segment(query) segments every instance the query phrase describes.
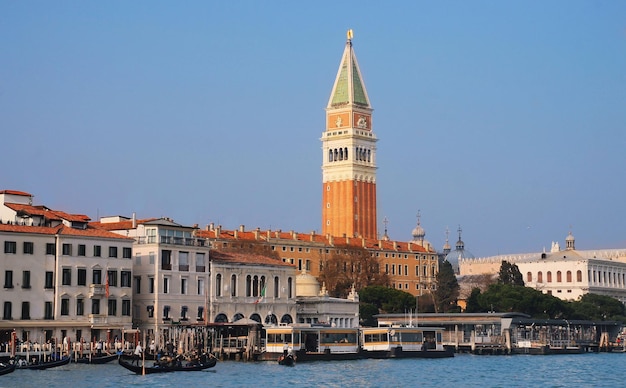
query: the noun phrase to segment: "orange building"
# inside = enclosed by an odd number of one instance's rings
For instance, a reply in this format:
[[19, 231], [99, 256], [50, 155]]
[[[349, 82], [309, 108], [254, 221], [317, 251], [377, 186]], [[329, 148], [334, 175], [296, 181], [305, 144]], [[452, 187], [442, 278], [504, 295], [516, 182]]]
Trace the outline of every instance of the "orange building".
[[352, 45], [352, 32], [350, 29], [340, 65], [326, 110], [326, 128], [322, 135], [323, 161], [322, 166], [323, 176], [322, 199], [322, 234], [343, 237], [362, 237], [370, 239], [378, 239], [377, 228], [376, 181], [376, 138], [372, 128], [372, 109]]

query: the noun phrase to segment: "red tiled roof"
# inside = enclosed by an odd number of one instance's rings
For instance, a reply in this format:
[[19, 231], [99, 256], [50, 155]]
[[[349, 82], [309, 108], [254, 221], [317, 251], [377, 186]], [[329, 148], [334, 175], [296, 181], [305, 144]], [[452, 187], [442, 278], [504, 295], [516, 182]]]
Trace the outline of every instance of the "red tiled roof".
[[210, 256], [210, 260], [218, 262], [227, 262], [245, 264], [274, 265], [273, 266], [295, 267], [295, 265], [286, 263], [281, 260], [266, 256], [254, 253], [224, 252], [226, 251], [211, 250], [209, 256]]
[[[133, 220], [124, 220], [126, 221], [112, 222], [107, 222], [103, 223], [99, 221], [89, 223], [89, 225], [99, 229], [111, 231], [112, 230], [118, 230], [133, 229], [132, 224]], [[136, 222], [137, 225], [156, 220], [159, 218], [147, 218], [145, 219], [137, 219]]]
[[0, 194], [5, 194], [14, 195], [27, 196], [32, 197], [32, 195], [26, 192], [21, 191], [9, 190], [2, 190], [1, 192], [0, 190]]
[[67, 236], [90, 237], [125, 240], [133, 240], [132, 238], [119, 235], [115, 233], [95, 228], [89, 226], [85, 229], [79, 229], [68, 227], [64, 225], [59, 225], [55, 227], [30, 226], [10, 224], [0, 224], [0, 232], [25, 233], [36, 234], [53, 235], [57, 234]]

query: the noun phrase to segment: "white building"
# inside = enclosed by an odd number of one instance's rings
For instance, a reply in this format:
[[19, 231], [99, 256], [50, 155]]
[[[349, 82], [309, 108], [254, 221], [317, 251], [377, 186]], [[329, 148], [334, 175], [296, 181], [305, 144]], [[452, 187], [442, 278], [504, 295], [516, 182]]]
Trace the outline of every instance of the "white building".
[[582, 250], [575, 250], [575, 237], [570, 233], [566, 239], [566, 248], [562, 251], [558, 243], [553, 243], [550, 252], [523, 254], [514, 254], [472, 259], [460, 260], [460, 275], [498, 274], [502, 261], [516, 264], [522, 274], [527, 287], [531, 287], [565, 300], [578, 300], [583, 294], [592, 293], [614, 297], [626, 304], [626, 249]]
[[114, 336], [132, 327], [131, 309], [132, 293], [132, 239], [88, 226], [89, 217], [82, 215], [71, 214], [32, 204], [33, 196], [25, 192], [6, 190], [0, 192], [0, 238], [3, 247], [0, 253], [0, 272], [4, 277], [3, 290], [0, 298], [3, 308], [0, 324], [0, 342], [8, 342], [13, 329], [22, 341], [42, 343], [66, 338], [70, 341], [112, 340]]

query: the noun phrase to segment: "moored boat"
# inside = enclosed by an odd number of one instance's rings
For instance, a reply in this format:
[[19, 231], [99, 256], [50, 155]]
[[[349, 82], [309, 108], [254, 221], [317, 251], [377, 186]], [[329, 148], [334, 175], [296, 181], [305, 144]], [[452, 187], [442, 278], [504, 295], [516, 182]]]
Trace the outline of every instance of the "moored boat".
[[110, 362], [117, 359], [120, 356], [117, 354], [105, 354], [107, 355], [97, 356], [93, 356], [85, 355], [81, 357], [76, 358], [75, 361], [76, 363], [95, 364], [102, 364]]
[[442, 342], [442, 337], [443, 329], [432, 327], [377, 327], [373, 328], [361, 328], [361, 339], [365, 357], [370, 358], [436, 358], [453, 357], [454, 355], [450, 349], [446, 349]]
[[205, 355], [194, 361], [181, 360], [178, 363], [174, 358], [172, 362], [154, 362], [153, 365], [147, 365], [145, 360], [139, 360], [139, 362], [135, 364], [132, 359], [125, 357], [120, 357], [118, 362], [123, 367], [137, 374], [150, 374], [159, 373], [180, 372], [201, 371], [215, 366], [217, 362], [216, 358], [210, 355]]
[[65, 356], [60, 359], [50, 361], [42, 362], [31, 363], [29, 364], [25, 362], [17, 362], [17, 369], [41, 370], [67, 365], [71, 361], [71, 357]]
[[288, 354], [288, 355], [284, 356], [286, 355], [281, 356], [278, 360], [279, 365], [288, 366], [294, 366], [295, 364], [295, 358], [292, 354]]
[[340, 328], [325, 326], [319, 326], [305, 324], [287, 326], [266, 327], [266, 351], [259, 355], [258, 360], [275, 361], [285, 354], [285, 350], [290, 349], [295, 356], [298, 362], [330, 360], [351, 360], [363, 358], [358, 339], [358, 328]]
[[7, 363], [9, 364], [0, 363], [0, 376], [3, 375], [5, 375], [13, 372], [16, 368], [16, 364], [14, 363]]

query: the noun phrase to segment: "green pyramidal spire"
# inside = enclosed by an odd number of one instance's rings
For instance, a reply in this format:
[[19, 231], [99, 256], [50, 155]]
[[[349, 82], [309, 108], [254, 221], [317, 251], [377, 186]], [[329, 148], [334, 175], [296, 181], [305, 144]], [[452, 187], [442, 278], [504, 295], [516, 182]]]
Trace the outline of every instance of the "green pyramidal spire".
[[327, 108], [336, 108], [351, 105], [366, 108], [371, 108], [367, 92], [364, 85], [363, 80], [354, 51], [352, 47], [352, 30], [348, 30], [348, 37], [338, 72]]

